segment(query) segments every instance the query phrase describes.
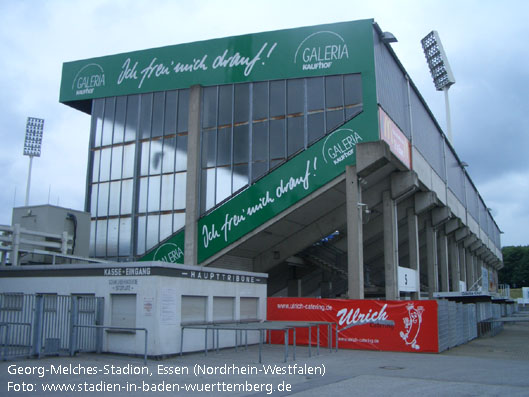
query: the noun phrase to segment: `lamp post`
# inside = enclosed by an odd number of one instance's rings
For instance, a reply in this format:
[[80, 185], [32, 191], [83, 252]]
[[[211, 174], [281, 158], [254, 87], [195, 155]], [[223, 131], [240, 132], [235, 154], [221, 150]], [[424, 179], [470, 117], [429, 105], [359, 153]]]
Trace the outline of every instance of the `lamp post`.
[[452, 72], [438, 34], [436, 31], [432, 31], [421, 40], [422, 47], [437, 91], [444, 91], [445, 97], [446, 118], [448, 139], [453, 143], [452, 138], [450, 111], [448, 92], [449, 87], [455, 83], [455, 79]]
[[29, 198], [31, 178], [32, 164], [33, 157], [40, 157], [42, 140], [43, 129], [44, 125], [44, 119], [40, 119], [31, 117], [28, 117], [26, 127], [26, 132], [24, 146], [24, 154], [30, 158], [27, 184], [25, 202], [25, 206], [27, 207], [29, 203]]

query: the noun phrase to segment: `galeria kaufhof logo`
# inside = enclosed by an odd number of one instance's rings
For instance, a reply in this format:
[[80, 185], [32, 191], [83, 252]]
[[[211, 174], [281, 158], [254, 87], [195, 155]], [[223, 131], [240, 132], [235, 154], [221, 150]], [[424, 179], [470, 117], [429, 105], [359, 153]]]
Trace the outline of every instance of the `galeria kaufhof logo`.
[[103, 68], [98, 64], [94, 63], [90, 63], [82, 67], [76, 75], [73, 81], [72, 86], [72, 91], [74, 91], [76, 95], [80, 95], [93, 94], [95, 89], [100, 87], [105, 86], [105, 76]]
[[336, 33], [331, 31], [319, 31], [307, 36], [299, 45], [295, 53], [294, 59], [294, 63], [301, 65], [302, 70], [312, 70], [329, 69], [335, 62], [349, 58], [348, 48], [343, 37]]

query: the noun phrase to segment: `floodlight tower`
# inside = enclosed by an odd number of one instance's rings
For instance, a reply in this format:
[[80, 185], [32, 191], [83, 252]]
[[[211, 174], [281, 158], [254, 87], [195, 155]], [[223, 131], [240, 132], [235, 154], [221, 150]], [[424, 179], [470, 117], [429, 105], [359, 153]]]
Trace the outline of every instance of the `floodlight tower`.
[[444, 91], [445, 97], [446, 118], [448, 139], [453, 143], [451, 126], [450, 109], [448, 95], [448, 88], [455, 83], [455, 79], [453, 75], [437, 31], [432, 31], [420, 41], [437, 91]]
[[27, 184], [25, 202], [25, 206], [27, 207], [29, 203], [29, 196], [31, 179], [32, 163], [33, 157], [40, 157], [43, 131], [44, 123], [44, 119], [40, 119], [31, 117], [28, 117], [26, 127], [26, 132], [24, 146], [24, 155], [26, 155], [30, 158]]

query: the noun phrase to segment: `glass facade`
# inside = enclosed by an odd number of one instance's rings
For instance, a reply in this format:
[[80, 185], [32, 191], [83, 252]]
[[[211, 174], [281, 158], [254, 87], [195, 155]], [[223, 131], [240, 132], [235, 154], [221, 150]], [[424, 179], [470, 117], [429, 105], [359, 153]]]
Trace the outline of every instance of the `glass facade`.
[[[185, 214], [189, 90], [185, 89], [93, 100], [87, 206], [92, 214], [90, 255], [118, 260], [131, 260], [143, 254], [184, 226]], [[203, 87], [201, 102], [201, 154], [200, 211], [202, 215], [261, 177], [362, 111], [362, 90], [360, 74], [343, 75]]]

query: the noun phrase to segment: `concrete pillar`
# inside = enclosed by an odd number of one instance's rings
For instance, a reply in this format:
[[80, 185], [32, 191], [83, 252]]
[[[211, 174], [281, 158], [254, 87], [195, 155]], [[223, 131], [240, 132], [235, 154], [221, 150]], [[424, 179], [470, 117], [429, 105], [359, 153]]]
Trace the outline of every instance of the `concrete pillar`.
[[417, 292], [412, 293], [412, 299], [420, 299], [420, 265], [419, 246], [418, 223], [418, 218], [415, 212], [414, 208], [408, 208], [407, 211], [408, 238], [409, 250], [409, 264], [410, 268], [416, 271], [416, 284], [418, 288]]
[[185, 225], [185, 236], [184, 263], [188, 265], [197, 265], [198, 249], [197, 251], [198, 239], [198, 227], [197, 223], [199, 211], [199, 192], [200, 170], [200, 109], [201, 87], [197, 85], [190, 87], [189, 100], [188, 127], [187, 158], [186, 202]]
[[292, 280], [288, 280], [287, 291], [288, 297], [301, 297], [302, 295], [302, 280], [300, 279], [290, 279]]
[[464, 246], [461, 242], [460, 244], [458, 244], [459, 257], [460, 273], [460, 280], [464, 282], [465, 282], [465, 288], [468, 288], [468, 284], [466, 274], [466, 259]]
[[470, 289], [474, 282], [474, 274], [473, 257], [471, 252], [467, 249], [465, 251], [466, 273], [467, 290], [471, 290]]
[[437, 234], [436, 230], [432, 227], [432, 221], [428, 219], [425, 226], [426, 236], [426, 250], [427, 266], [428, 284], [428, 288], [429, 298], [432, 299], [433, 297], [433, 293], [439, 291], [438, 278], [437, 246]]
[[356, 172], [356, 166], [346, 166], [346, 204], [347, 236], [348, 285], [348, 295], [349, 299], [364, 299], [363, 239], [362, 220], [363, 206], [359, 205], [362, 201], [361, 189]]
[[439, 256], [438, 261], [439, 265], [440, 279], [441, 284], [440, 287], [440, 291], [445, 292], [449, 292], [449, 281], [448, 258], [448, 239], [446, 235], [443, 231], [439, 231], [438, 246]]
[[391, 197], [390, 191], [383, 191], [383, 224], [384, 246], [385, 289], [387, 300], [394, 300], [399, 298], [398, 281], [398, 268], [397, 225], [397, 218], [396, 213], [397, 209], [395, 201]]
[[460, 291], [460, 284], [459, 286], [460, 276], [459, 253], [457, 244], [453, 235], [449, 239], [449, 257], [450, 271], [449, 269], [451, 287], [451, 291]]

